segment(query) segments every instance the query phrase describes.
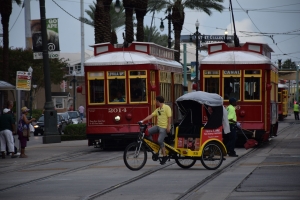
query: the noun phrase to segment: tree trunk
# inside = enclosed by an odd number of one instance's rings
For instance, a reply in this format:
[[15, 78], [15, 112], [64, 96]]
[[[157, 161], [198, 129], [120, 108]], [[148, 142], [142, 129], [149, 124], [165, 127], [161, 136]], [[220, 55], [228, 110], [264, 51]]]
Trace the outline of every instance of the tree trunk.
[[103, 43], [104, 41], [104, 37], [103, 30], [105, 30], [104, 21], [104, 9], [103, 0], [97, 0], [96, 8], [95, 13], [95, 18], [94, 16], [95, 22], [94, 20], [95, 34], [95, 44], [99, 43]]
[[133, 12], [135, 1], [136, 0], [123, 0], [123, 5], [125, 9], [125, 41], [123, 42], [131, 43], [134, 39], [133, 22]]
[[9, 21], [12, 10], [12, 0], [5, 0], [0, 3], [1, 7], [0, 9], [1, 17], [1, 21], [3, 29], [3, 59], [2, 80], [8, 82], [9, 66], [8, 58], [9, 56]]
[[103, 22], [104, 24], [102, 25], [105, 25], [103, 30], [102, 31], [104, 42], [111, 42], [111, 27], [110, 10], [110, 6], [112, 2], [112, 0], [104, 0], [104, 11]]
[[181, 1], [178, 1], [173, 5], [172, 10], [172, 21], [174, 29], [174, 33], [175, 41], [174, 49], [178, 51], [174, 53], [175, 61], [180, 62], [180, 37], [184, 21], [185, 14], [183, 8], [182, 4], [181, 6]]
[[136, 2], [135, 7], [137, 9], [135, 9], [137, 21], [137, 41], [142, 42], [144, 41], [144, 16], [146, 15], [147, 11], [148, 0], [140, 0]]

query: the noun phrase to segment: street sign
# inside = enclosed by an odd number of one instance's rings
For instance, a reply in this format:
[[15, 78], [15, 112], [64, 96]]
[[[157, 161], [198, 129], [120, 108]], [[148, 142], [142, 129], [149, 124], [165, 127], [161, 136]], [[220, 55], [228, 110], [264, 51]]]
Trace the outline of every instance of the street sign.
[[16, 80], [16, 89], [19, 90], [23, 90], [30, 91], [31, 87], [31, 78], [32, 74], [30, 72], [22, 71], [17, 71]]

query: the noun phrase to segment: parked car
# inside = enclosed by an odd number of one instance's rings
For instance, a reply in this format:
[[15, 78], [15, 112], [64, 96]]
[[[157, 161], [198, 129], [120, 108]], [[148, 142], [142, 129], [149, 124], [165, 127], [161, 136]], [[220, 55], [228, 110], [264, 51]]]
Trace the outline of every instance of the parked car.
[[[36, 136], [40, 134], [41, 135], [45, 134], [44, 133], [44, 115], [42, 115], [37, 121], [34, 126], [35, 130], [34, 131], [34, 136]], [[62, 134], [64, 129], [63, 129], [66, 125], [67, 123], [61, 115], [57, 115], [57, 127], [59, 134]]]
[[67, 125], [72, 124], [72, 120], [68, 112], [63, 112], [65, 113], [56, 113], [59, 115], [63, 117], [66, 122]]
[[78, 111], [67, 111], [71, 119], [73, 124], [77, 124], [81, 122], [80, 115]]

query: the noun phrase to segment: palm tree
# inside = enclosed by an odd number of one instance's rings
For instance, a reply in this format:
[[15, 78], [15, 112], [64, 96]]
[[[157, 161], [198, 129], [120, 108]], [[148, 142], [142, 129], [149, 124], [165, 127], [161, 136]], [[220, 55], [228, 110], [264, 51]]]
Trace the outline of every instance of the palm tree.
[[[180, 37], [182, 29], [184, 22], [185, 15], [184, 8], [195, 9], [200, 11], [204, 11], [206, 14], [211, 15], [212, 11], [210, 10], [212, 9], [216, 10], [220, 12], [223, 11], [224, 7], [220, 4], [224, 1], [222, 0], [175, 0], [171, 1], [167, 0], [160, 0], [160, 5], [166, 5], [165, 8], [171, 8], [172, 12], [171, 16], [174, 32], [175, 41], [175, 45], [174, 49], [178, 51], [176, 52], [175, 53], [175, 60], [179, 62], [180, 60]], [[149, 0], [149, 5], [154, 5], [158, 1], [156, 0]], [[158, 8], [155, 9], [159, 11], [165, 7], [162, 6]]]
[[[127, 0], [123, 0], [123, 5], [125, 8], [125, 37], [126, 43], [132, 43], [132, 42], [134, 39], [133, 20], [133, 11], [135, 7], [136, 0]], [[140, 0], [137, 0], [138, 1]]]
[[3, 61], [2, 80], [3, 80], [8, 82], [8, 78], [7, 74], [9, 74], [8, 69], [9, 71], [9, 64], [8, 60], [9, 52], [9, 22], [10, 16], [12, 12], [12, 3], [15, 2], [19, 5], [21, 4], [21, 0], [1, 0], [0, 3], [0, 7], [1, 21], [3, 29]]
[[110, 6], [113, 0], [97, 0], [97, 4], [96, 5], [94, 21], [95, 33], [95, 43], [99, 43], [108, 42], [111, 40], [111, 35], [110, 14], [109, 16]]
[[147, 10], [148, 0], [137, 0], [135, 4], [135, 9], [137, 21], [137, 41], [143, 42], [144, 40], [144, 25], [143, 23], [144, 19], [145, 14], [146, 16]]
[[[110, 42], [113, 44], [116, 44], [117, 42], [116, 30], [125, 24], [125, 17], [124, 8], [125, 7], [121, 6], [120, 12], [116, 12], [113, 4], [111, 4], [110, 7], [109, 16], [110, 14], [111, 33], [111, 38]], [[89, 5], [89, 9], [86, 9], [85, 11], [87, 15], [88, 15], [90, 19], [84, 18], [80, 18], [83, 22], [93, 27], [94, 27], [95, 20], [96, 4], [97, 6], [96, 2], [93, 2], [93, 4]]]

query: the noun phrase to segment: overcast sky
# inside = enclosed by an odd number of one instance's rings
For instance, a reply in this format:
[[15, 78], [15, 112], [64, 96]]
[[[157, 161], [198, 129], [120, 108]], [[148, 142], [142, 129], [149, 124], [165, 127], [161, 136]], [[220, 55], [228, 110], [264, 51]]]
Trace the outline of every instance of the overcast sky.
[[[273, 50], [272, 57], [272, 61], [275, 62], [279, 59], [285, 60], [290, 59], [300, 65], [300, 25], [299, 21], [300, 17], [300, 0], [232, 0], [236, 30], [241, 42], [249, 41], [267, 43]], [[80, 15], [80, 0], [46, 0], [46, 18], [58, 18], [59, 28], [60, 50], [65, 53], [80, 52], [81, 48], [80, 39], [80, 22], [69, 15], [72, 15], [77, 19]], [[224, 0], [223, 4], [226, 9], [221, 13], [214, 11], [211, 16], [199, 11], [185, 9], [186, 16], [182, 32], [182, 35], [188, 35], [195, 32], [195, 23], [198, 18], [200, 23], [199, 32], [206, 35], [223, 35], [226, 28], [231, 36], [233, 34], [233, 30], [231, 12], [229, 12], [229, 0]], [[14, 4], [12, 14], [10, 20], [10, 39], [9, 43], [11, 47], [25, 47], [24, 9], [20, 6]], [[85, 45], [86, 49], [91, 49], [90, 45], [94, 44], [94, 30], [90, 25], [85, 25]], [[40, 19], [39, 1], [35, 0], [31, 0], [31, 19]], [[160, 27], [160, 19], [165, 16], [164, 12], [155, 14], [154, 23], [156, 27]], [[148, 13], [145, 17], [144, 24], [150, 26], [152, 13]], [[117, 30], [119, 44], [123, 42], [121, 36], [124, 31], [124, 27]], [[84, 0], [84, 9], [89, 9], [88, 5], [92, 4], [93, 0]], [[164, 21], [165, 29], [163, 33], [167, 35], [167, 21]], [[62, 9], [55, 4], [54, 1], [62, 7]], [[0, 32], [2, 32], [2, 26]]]

